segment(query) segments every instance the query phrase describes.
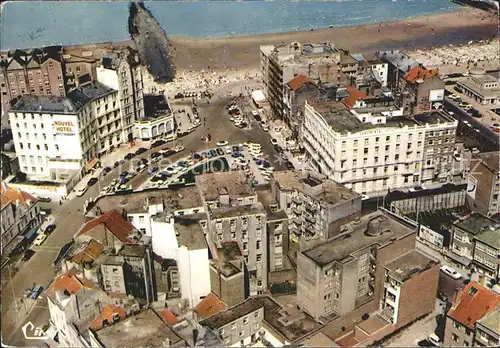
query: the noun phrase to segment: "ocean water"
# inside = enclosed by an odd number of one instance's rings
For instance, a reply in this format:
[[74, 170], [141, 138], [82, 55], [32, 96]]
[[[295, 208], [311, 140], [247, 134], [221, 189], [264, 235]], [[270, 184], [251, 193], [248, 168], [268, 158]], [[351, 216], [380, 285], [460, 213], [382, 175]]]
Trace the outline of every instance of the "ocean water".
[[[212, 1], [208, 0], [192, 1], [156, 1], [146, 1], [147, 6], [170, 36], [198, 37], [218, 37], [268, 33], [318, 28], [368, 24], [392, 20], [396, 20], [453, 10], [458, 7], [447, 0], [342, 0], [320, 1]], [[17, 1], [3, 3], [0, 19], [0, 49], [40, 46], [54, 44], [73, 44], [125, 40], [130, 38], [128, 32], [128, 1]]]

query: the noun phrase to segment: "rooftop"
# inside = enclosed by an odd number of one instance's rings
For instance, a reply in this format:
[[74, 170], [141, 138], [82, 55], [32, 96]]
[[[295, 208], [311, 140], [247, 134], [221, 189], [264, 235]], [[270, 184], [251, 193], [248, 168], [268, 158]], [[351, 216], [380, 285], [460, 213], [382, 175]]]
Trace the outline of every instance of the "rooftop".
[[235, 265], [235, 261], [239, 260], [242, 256], [241, 248], [240, 250], [237, 242], [227, 242], [223, 243], [221, 248], [217, 248], [217, 252], [216, 256], [217, 266], [219, 270], [224, 276], [229, 277], [242, 271], [241, 269]]
[[297, 90], [303, 86], [304, 84], [309, 83], [314, 84], [314, 83], [308, 76], [301, 74], [299, 74], [289, 81], [287, 83], [288, 87], [292, 89], [293, 90]]
[[151, 308], [122, 320], [114, 324], [95, 331], [95, 335], [104, 347], [163, 347], [166, 342], [172, 345], [179, 343], [183, 340], [171, 329], [166, 324]]
[[70, 255], [69, 260], [74, 263], [79, 264], [88, 263], [92, 262], [102, 254], [104, 248], [103, 245], [94, 239], [89, 239], [78, 245], [76, 244], [73, 245], [73, 250], [69, 252]]
[[203, 319], [210, 317], [226, 309], [226, 305], [213, 293], [211, 292], [195, 307], [194, 311]]
[[500, 302], [500, 296], [489, 289], [488, 289], [476, 282], [472, 281], [458, 294], [456, 299], [448, 313], [448, 316], [462, 324], [472, 329], [474, 328], [476, 322], [482, 318], [487, 314], [498, 309]]
[[207, 245], [202, 227], [197, 219], [191, 219], [188, 217], [176, 217], [175, 222], [174, 229], [175, 229], [179, 246], [186, 246], [190, 250], [194, 250], [207, 249]]
[[421, 65], [416, 65], [418, 66], [413, 67], [408, 73], [404, 75], [404, 79], [411, 83], [424, 81], [424, 80], [436, 77], [439, 75], [439, 71], [437, 69], [435, 70], [429, 70], [420, 66]]
[[492, 311], [484, 316], [476, 322], [478, 323], [494, 332], [498, 334], [500, 333], [499, 323], [500, 313], [500, 307], [498, 307], [493, 311]]
[[495, 249], [500, 250], [500, 224], [498, 224], [490, 230], [491, 229], [489, 229], [480, 234], [475, 236], [475, 239], [490, 246]]
[[171, 112], [167, 99], [164, 95], [144, 95], [144, 110], [146, 119], [143, 119], [143, 121], [150, 119], [155, 119], [162, 116], [169, 115]]
[[15, 104], [12, 108], [11, 112], [42, 112], [66, 114], [76, 114], [82, 105], [78, 105], [72, 100], [66, 97], [37, 95], [23, 95]]
[[101, 83], [97, 81], [93, 81], [95, 82], [88, 83], [84, 85], [77, 88], [76, 90], [78, 90], [85, 95], [89, 99], [93, 99], [98, 98], [117, 91], [113, 89], [108, 87]]
[[30, 194], [21, 190], [16, 189], [8, 187], [6, 184], [2, 183], [0, 187], [0, 209], [3, 209], [10, 204], [20, 204], [26, 208], [30, 207], [31, 205], [36, 203], [39, 199]]
[[264, 187], [260, 186], [262, 187], [257, 187], [258, 200], [261, 202], [266, 212], [266, 222], [281, 220], [287, 220], [288, 217], [285, 211], [280, 209], [278, 203], [273, 196], [271, 191], [269, 187]]
[[322, 326], [305, 313], [298, 311], [295, 306], [286, 307], [282, 307], [270, 297], [266, 296], [262, 296], [254, 299], [264, 307], [264, 321], [284, 338], [287, 342], [294, 342]]
[[[212, 347], [216, 348], [224, 346], [224, 342], [221, 339], [218, 331], [209, 328], [205, 326], [200, 325], [194, 321], [184, 320], [177, 324], [173, 327], [176, 333], [182, 337], [187, 342], [187, 346], [192, 347], [203, 347], [207, 348]], [[194, 342], [193, 335], [193, 329], [197, 329], [198, 331], [196, 342]]]
[[499, 172], [500, 164], [500, 155], [499, 151], [493, 151], [495, 152], [490, 152], [482, 153], [472, 156], [481, 160], [483, 165], [484, 165], [494, 173], [498, 173]]
[[213, 219], [233, 217], [240, 216], [254, 215], [264, 213], [264, 207], [260, 202], [256, 202], [251, 205], [233, 206], [223, 206], [218, 208], [214, 208], [210, 210], [210, 214]]
[[282, 190], [297, 190], [306, 195], [314, 198], [322, 202], [334, 205], [342, 202], [348, 200], [359, 198], [359, 194], [332, 180], [326, 178], [318, 174], [305, 174], [294, 171], [278, 171], [274, 173], [274, 178]]
[[227, 192], [230, 198], [246, 197], [255, 195], [255, 190], [249, 184], [244, 171], [231, 171], [229, 172], [217, 172], [204, 174], [196, 176], [196, 181], [197, 185], [200, 190], [202, 195], [206, 201], [214, 201], [219, 199], [219, 192], [223, 189], [227, 190]]
[[385, 210], [379, 210], [343, 226], [341, 234], [321, 244], [301, 252], [308, 257], [321, 267], [322, 267], [334, 261], [342, 262], [350, 257], [351, 253], [371, 246], [384, 244], [394, 239], [399, 239], [411, 234], [415, 234], [415, 228], [408, 223]]
[[481, 233], [485, 231], [491, 226], [497, 225], [495, 221], [479, 213], [473, 213], [455, 222], [454, 225], [455, 226], [466, 231], [471, 234], [476, 235]]
[[115, 209], [121, 210], [123, 209], [128, 213], [144, 213], [148, 211], [147, 206], [156, 200], [156, 202], [163, 200], [165, 205], [165, 210], [173, 212], [176, 210], [180, 210], [199, 207], [202, 207], [201, 199], [196, 187], [191, 186], [174, 189], [163, 189], [151, 191], [143, 191], [130, 194], [114, 195], [105, 196], [99, 199], [91, 211], [96, 214], [99, 209], [104, 212]]
[[85, 278], [81, 278], [77, 277], [83, 273], [79, 270], [73, 269], [69, 271], [60, 275], [53, 280], [48, 287], [46, 291], [46, 295], [51, 298], [58, 303], [61, 303], [61, 296], [67, 298], [72, 295], [79, 293], [82, 289], [87, 288], [95, 288], [93, 283], [89, 280]]
[[102, 224], [104, 224], [107, 230], [108, 230], [119, 240], [123, 243], [128, 243], [132, 241], [129, 238], [131, 232], [135, 229], [131, 223], [125, 220], [119, 212], [115, 210], [112, 210], [98, 217], [93, 219], [85, 224], [83, 226], [74, 236], [77, 237], [85, 234], [91, 231]]
[[200, 324], [207, 327], [211, 329], [219, 329], [224, 326], [237, 320], [253, 312], [258, 310], [264, 306], [254, 298], [249, 298], [243, 302], [230, 308], [225, 311], [216, 314], [200, 322]]
[[[500, 89], [499, 87], [493, 88], [483, 88], [483, 86], [470, 79], [466, 79], [458, 82], [458, 85], [465, 88], [475, 92], [477, 94], [483, 97], [484, 98], [497, 98], [500, 94]], [[485, 83], [485, 81], [480, 81], [481, 83]], [[478, 77], [473, 77], [476, 78]]]
[[398, 50], [394, 50], [390, 51], [381, 51], [377, 53], [378, 58], [384, 61], [385, 60], [395, 66], [401, 71], [405, 73], [409, 72], [412, 68], [418, 65], [418, 62], [414, 59], [405, 54]]
[[120, 320], [126, 317], [126, 313], [124, 309], [120, 307], [113, 305], [109, 304], [105, 304], [99, 316], [90, 324], [90, 328], [94, 330], [98, 330], [102, 328], [105, 324], [107, 325], [114, 322], [117, 316]]
[[455, 121], [453, 118], [440, 111], [432, 111], [410, 117], [403, 116], [387, 118], [386, 123], [380, 124], [373, 124], [368, 122], [364, 123], [350, 113], [346, 106], [342, 102], [338, 102], [333, 100], [320, 101], [308, 100], [308, 104], [314, 109], [335, 132], [344, 133], [355, 133], [371, 129], [388, 127], [395, 128], [400, 128], [406, 126], [410, 127], [417, 126], [422, 126], [426, 124], [435, 124]]
[[389, 276], [399, 281], [403, 282], [414, 275], [422, 272], [439, 263], [439, 261], [434, 260], [415, 250], [412, 250], [391, 261], [384, 266], [389, 272]]

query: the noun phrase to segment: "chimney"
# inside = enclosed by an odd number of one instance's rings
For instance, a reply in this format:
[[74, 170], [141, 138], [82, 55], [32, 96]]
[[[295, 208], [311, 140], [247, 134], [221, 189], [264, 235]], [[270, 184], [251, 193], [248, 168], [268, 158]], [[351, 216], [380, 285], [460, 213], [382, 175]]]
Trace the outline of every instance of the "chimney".
[[408, 65], [407, 70], [408, 71], [412, 70], [411, 69], [411, 65]]

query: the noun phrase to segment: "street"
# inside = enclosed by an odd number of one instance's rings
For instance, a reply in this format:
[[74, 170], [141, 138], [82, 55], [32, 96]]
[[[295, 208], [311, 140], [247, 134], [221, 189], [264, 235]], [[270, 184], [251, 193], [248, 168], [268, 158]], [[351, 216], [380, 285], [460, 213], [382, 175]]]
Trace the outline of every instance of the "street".
[[[48, 322], [48, 315], [45, 300], [38, 300], [35, 306], [31, 307], [23, 306], [24, 310], [18, 310], [16, 306], [24, 294], [25, 289], [30, 288], [35, 284], [47, 287], [55, 274], [53, 262], [61, 247], [69, 241], [85, 221], [83, 207], [86, 200], [97, 197], [101, 189], [110, 184], [123, 170], [129, 170], [131, 166], [141, 158], [148, 158], [151, 153], [173, 146], [170, 142], [160, 147], [152, 149], [113, 169], [105, 176], [99, 177], [98, 183], [90, 187], [82, 197], [76, 197], [74, 193], [70, 194], [71, 199], [65, 200], [60, 206], [56, 201], [48, 205], [52, 208], [52, 214], [56, 220], [56, 228], [48, 237], [42, 246], [32, 247], [37, 252], [30, 260], [25, 262], [21, 261], [17, 266], [19, 270], [4, 287], [2, 293], [2, 324], [3, 342], [10, 345], [18, 346], [27, 344], [20, 330], [21, 326], [37, 317], [37, 325], [42, 325]], [[241, 143], [247, 140], [262, 144], [262, 150], [276, 169], [282, 168], [284, 164], [276, 163], [276, 151], [271, 143], [269, 134], [263, 131], [250, 114], [249, 118], [252, 123], [252, 129], [248, 130], [237, 128], [231, 123], [225, 106], [229, 100], [221, 99], [208, 105], [201, 102], [197, 106], [200, 114], [200, 118], [205, 120], [206, 126], [202, 125], [186, 136], [178, 140], [186, 149], [162, 161], [174, 162], [189, 155], [193, 151], [198, 152], [208, 148], [216, 147], [217, 141], [226, 140], [230, 143]], [[129, 184], [135, 189], [141, 185], [150, 176], [146, 171], [133, 178]], [[211, 135], [211, 141], [206, 143], [200, 139], [207, 133]], [[119, 152], [124, 154], [135, 149], [120, 148]], [[87, 175], [78, 186], [85, 185], [89, 178]], [[44, 323], [39, 323], [40, 318], [46, 318]]]

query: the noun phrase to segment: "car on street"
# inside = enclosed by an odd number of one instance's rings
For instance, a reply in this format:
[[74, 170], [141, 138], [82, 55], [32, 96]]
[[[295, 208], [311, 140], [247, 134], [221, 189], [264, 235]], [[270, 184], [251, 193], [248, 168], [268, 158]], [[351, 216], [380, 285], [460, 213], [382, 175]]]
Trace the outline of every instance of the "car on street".
[[500, 124], [498, 123], [493, 123], [490, 127], [494, 132], [499, 133], [500, 133]]
[[151, 158], [156, 158], [161, 156], [161, 153], [159, 152], [154, 152], [151, 154]]
[[33, 245], [38, 246], [40, 246], [46, 240], [47, 236], [46, 234], [42, 233], [40, 233], [36, 238], [33, 243]]
[[83, 196], [86, 192], [88, 190], [89, 186], [85, 186], [81, 188], [76, 191], [76, 195], [79, 197]]
[[449, 266], [443, 265], [441, 268], [441, 272], [442, 272], [456, 280], [462, 278], [461, 274], [457, 272], [457, 271], [450, 267]]
[[49, 203], [51, 202], [51, 198], [47, 197], [38, 197], [38, 200], [41, 202], [45, 203]]
[[453, 100], [456, 100], [461, 99], [459, 98], [461, 97], [456, 94], [452, 94], [448, 96], [450, 97], [449, 98]]
[[178, 146], [175, 146], [173, 150], [176, 152], [180, 152], [184, 150], [185, 148], [185, 147], [181, 145], [176, 145]]
[[474, 154], [479, 154], [480, 152], [480, 150], [474, 147], [471, 151], [473, 155]]
[[421, 185], [422, 186], [416, 186], [409, 189], [409, 192], [417, 192], [422, 191], [426, 189], [425, 186]]
[[121, 175], [118, 176], [122, 177], [125, 177], [130, 173], [127, 171], [125, 171], [119, 174]]
[[453, 155], [454, 160], [458, 162], [462, 160], [461, 154], [460, 154], [457, 152], [456, 151]]
[[166, 158], [170, 156], [171, 156], [176, 153], [176, 152], [170, 149], [167, 150], [162, 153], [162, 155], [165, 159]]
[[154, 147], [158, 147], [165, 144], [166, 142], [166, 141], [159, 139], [161, 140], [156, 140], [156, 141], [152, 143], [151, 147], [154, 148]]
[[102, 172], [106, 173], [106, 174], [110, 172], [111, 170], [111, 168], [109, 167], [104, 167], [102, 170]]
[[123, 185], [127, 183], [128, 181], [129, 183], [129, 178], [127, 177], [121, 177], [119, 183], [121, 185]]
[[469, 104], [465, 102], [464, 103], [463, 101], [459, 103], [459, 106], [463, 108], [467, 107], [468, 105], [469, 107]]
[[287, 169], [290, 170], [294, 170], [295, 168], [292, 162], [288, 161], [286, 162], [284, 163], [286, 164], [284, 164]]
[[168, 173], [174, 174], [178, 172], [178, 171], [175, 167], [171, 166], [172, 167], [167, 167], [166, 170], [167, 174]]
[[93, 177], [89, 179], [87, 183], [87, 186], [90, 186], [88, 187], [92, 186], [98, 182], [98, 178]]
[[229, 142], [224, 140], [225, 141], [220, 141], [215, 144], [218, 146], [225, 146], [229, 144]]
[[49, 235], [55, 230], [56, 226], [55, 224], [51, 224], [47, 226], [43, 232], [48, 235]]
[[147, 168], [147, 166], [143, 164], [141, 165], [137, 168], [137, 172], [144, 172]]
[[370, 197], [368, 195], [364, 194], [362, 194], [361, 200], [364, 201], [370, 199]]
[[182, 167], [184, 168], [189, 167], [189, 162], [187, 161], [181, 161], [177, 163], [178, 167]]
[[146, 152], [147, 150], [146, 148], [140, 147], [139, 149], [135, 151], [135, 155], [137, 156], [142, 154]]
[[276, 139], [272, 138], [271, 140], [271, 144], [274, 146], [278, 145], [278, 141]]
[[212, 157], [216, 157], [218, 154], [216, 150], [215, 149], [211, 149], [210, 152], [210, 153]]
[[232, 149], [231, 146], [226, 146], [224, 149], [226, 153], [226, 154], [230, 154], [232, 153]]
[[158, 171], [160, 169], [156, 166], [154, 167], [153, 167], [148, 170], [148, 174], [152, 174]]
[[127, 153], [129, 154], [125, 155], [124, 159], [127, 160], [133, 159], [132, 158], [136, 155], [133, 153]]
[[225, 151], [221, 148], [217, 148], [216, 150], [218, 154], [219, 155], [221, 156], [225, 155]]
[[261, 119], [260, 115], [256, 114], [258, 115], [255, 115], [254, 117], [257, 122], [261, 122], [262, 118]]
[[38, 298], [38, 297], [42, 292], [44, 288], [43, 287], [43, 286], [38, 285], [33, 288], [31, 293], [28, 297], [34, 300]]
[[162, 159], [160, 157], [156, 157], [151, 159], [151, 163], [156, 163], [160, 161]]
[[31, 249], [27, 249], [24, 253], [22, 259], [24, 260], [22, 261], [26, 261], [30, 260], [35, 253], [35, 251]]

